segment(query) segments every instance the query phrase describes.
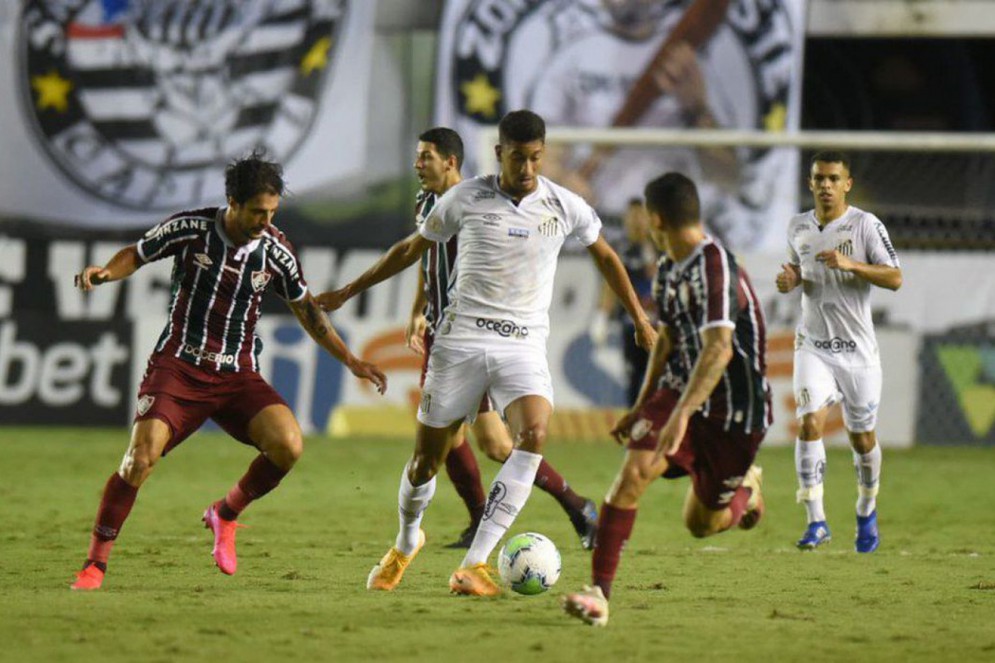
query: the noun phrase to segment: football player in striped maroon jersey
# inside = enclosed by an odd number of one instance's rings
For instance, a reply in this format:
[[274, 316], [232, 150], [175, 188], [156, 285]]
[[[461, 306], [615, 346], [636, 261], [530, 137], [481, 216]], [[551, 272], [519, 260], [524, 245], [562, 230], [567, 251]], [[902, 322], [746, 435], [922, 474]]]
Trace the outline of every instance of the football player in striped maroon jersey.
[[732, 254], [705, 233], [696, 185], [684, 175], [670, 172], [650, 182], [645, 189], [646, 207], [666, 253], [659, 260], [654, 292], [659, 311], [659, 333], [637, 401], [611, 432], [620, 443], [627, 440], [626, 458], [603, 504], [592, 562], [592, 585], [563, 598], [565, 611], [587, 623], [604, 627], [608, 619], [608, 600], [622, 550], [632, 531], [640, 498], [655, 478], [692, 478], [683, 509], [684, 524], [694, 537], [706, 537], [738, 526], [743, 529], [755, 527], [765, 508], [760, 488], [761, 471], [752, 463], [772, 419], [771, 392], [766, 378], [764, 313], [746, 272]]
[[301, 429], [285, 400], [257, 373], [261, 342], [255, 333], [262, 295], [269, 287], [285, 301], [309, 335], [356, 376], [371, 381], [381, 393], [386, 389], [386, 376], [374, 365], [360, 360], [348, 350], [309, 291], [294, 249], [281, 231], [271, 224], [285, 189], [281, 167], [255, 154], [228, 165], [225, 174], [227, 206], [177, 213], [147, 232], [142, 239], [118, 252], [105, 266], [87, 266], [76, 278], [77, 287], [86, 292], [103, 283], [125, 279], [149, 261], [173, 258], [172, 295], [168, 321], [150, 358], [140, 390], [130, 443], [119, 469], [106, 482], [85, 563], [71, 589], [92, 590], [101, 587], [111, 549], [144, 481], [160, 457], [172, 450], [210, 418], [240, 442], [256, 447], [260, 452], [242, 477], [222, 499], [208, 506], [202, 520], [214, 534], [213, 558], [221, 571], [230, 575], [236, 572], [235, 535], [238, 515], [252, 502], [274, 489], [302, 454]]

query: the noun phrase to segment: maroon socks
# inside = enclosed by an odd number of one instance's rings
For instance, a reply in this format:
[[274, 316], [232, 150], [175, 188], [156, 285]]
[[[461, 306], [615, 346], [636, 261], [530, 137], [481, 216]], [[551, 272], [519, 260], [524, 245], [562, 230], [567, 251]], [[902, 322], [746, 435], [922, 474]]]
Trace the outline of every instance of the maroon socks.
[[612, 583], [619, 563], [622, 551], [631, 534], [637, 513], [637, 509], [621, 509], [614, 507], [606, 502], [601, 507], [599, 523], [592, 560], [592, 583], [601, 588], [605, 598], [610, 597]]
[[87, 556], [87, 564], [93, 563], [105, 571], [110, 552], [118, 535], [134, 504], [139, 489], [130, 485], [115, 472], [107, 481], [98, 511]]
[[245, 474], [218, 505], [218, 515], [225, 520], [235, 520], [242, 511], [253, 501], [262, 497], [274, 489], [289, 471], [278, 467], [261, 453], [251, 464]]

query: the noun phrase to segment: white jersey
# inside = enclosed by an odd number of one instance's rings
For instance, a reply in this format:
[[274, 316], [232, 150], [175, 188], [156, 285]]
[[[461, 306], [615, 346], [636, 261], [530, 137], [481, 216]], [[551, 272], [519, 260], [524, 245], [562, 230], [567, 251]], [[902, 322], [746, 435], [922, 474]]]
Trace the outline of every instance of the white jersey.
[[445, 343], [447, 339], [491, 342], [495, 339], [511, 342], [526, 342], [544, 347], [549, 329], [548, 311], [551, 301], [558, 254], [567, 237], [576, 237], [585, 247], [593, 244], [599, 237], [601, 221], [596, 212], [579, 196], [543, 177], [538, 177], [537, 189], [517, 203], [499, 188], [497, 175], [485, 175], [462, 181], [441, 197], [419, 232], [431, 241], [445, 241], [457, 234], [456, 279], [449, 291], [449, 304], [437, 326], [436, 343]]
[[867, 366], [879, 364], [878, 348], [873, 328], [869, 296], [872, 285], [864, 279], [849, 273], [829, 268], [815, 258], [819, 252], [835, 249], [845, 256], [863, 263], [899, 267], [899, 261], [884, 225], [876, 216], [850, 205], [842, 216], [821, 228], [813, 210], [791, 218], [788, 231], [789, 259], [792, 264], [800, 265], [803, 282], [802, 317], [796, 331], [796, 348], [814, 352], [830, 363], [847, 366]]

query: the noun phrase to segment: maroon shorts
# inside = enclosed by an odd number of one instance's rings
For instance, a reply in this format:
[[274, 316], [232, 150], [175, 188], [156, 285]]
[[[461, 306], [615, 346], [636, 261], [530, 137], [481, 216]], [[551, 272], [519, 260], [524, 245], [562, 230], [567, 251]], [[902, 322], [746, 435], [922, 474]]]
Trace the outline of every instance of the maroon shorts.
[[171, 428], [172, 436], [164, 451], [164, 455], [198, 429], [210, 417], [231, 436], [245, 444], [254, 445], [248, 435], [248, 425], [251, 419], [265, 407], [276, 404], [287, 405], [284, 400], [257, 372], [219, 372], [207, 370], [177, 358], [161, 354], [153, 354], [150, 358], [140, 389], [134, 421], [161, 419]]
[[[667, 457], [669, 465], [664, 478], [675, 478], [690, 475], [694, 492], [706, 507], [714, 511], [727, 507], [734, 491], [753, 462], [764, 436], [764, 432], [747, 433], [723, 430], [723, 423], [705, 418], [697, 413], [690, 418], [687, 431], [677, 450]], [[680, 392], [668, 389], [660, 389], [655, 392], [639, 411], [639, 417], [631, 428], [628, 448], [635, 450], [656, 450], [660, 432], [680, 398]]]
[[[424, 350], [420, 381], [420, 387], [424, 387], [427, 372], [430, 353], [434, 340], [433, 335], [426, 329], [423, 336]], [[489, 394], [485, 393], [478, 408], [478, 414], [490, 412], [494, 410]]]

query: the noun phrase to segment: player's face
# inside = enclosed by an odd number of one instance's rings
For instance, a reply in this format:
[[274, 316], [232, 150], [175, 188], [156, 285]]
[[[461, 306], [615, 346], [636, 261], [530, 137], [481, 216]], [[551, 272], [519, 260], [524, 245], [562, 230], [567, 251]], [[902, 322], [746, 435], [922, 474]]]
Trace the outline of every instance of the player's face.
[[260, 238], [271, 224], [280, 202], [280, 196], [269, 193], [261, 193], [240, 205], [229, 198], [229, 204], [232, 218], [231, 239], [238, 243], [245, 243]]
[[833, 209], [844, 205], [846, 194], [850, 191], [853, 182], [848, 170], [841, 162], [826, 162], [816, 161], [811, 168], [809, 180], [809, 187], [813, 194], [816, 206], [822, 209]]
[[648, 236], [650, 229], [650, 225], [646, 209], [642, 203], [635, 205], [630, 205], [627, 210], [623, 220], [626, 234], [630, 242], [635, 243], [639, 243], [645, 241]]
[[526, 142], [509, 141], [498, 145], [496, 151], [500, 164], [500, 182], [501, 188], [514, 197], [524, 197], [536, 189], [545, 146], [544, 141], [537, 140]]
[[435, 143], [418, 141], [416, 151], [416, 158], [413, 165], [420, 183], [423, 190], [442, 194], [446, 188], [447, 177], [455, 167], [455, 158], [447, 159], [438, 152]]

